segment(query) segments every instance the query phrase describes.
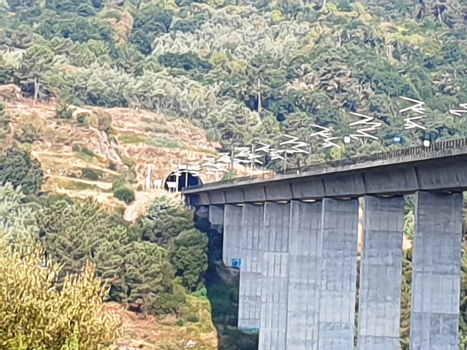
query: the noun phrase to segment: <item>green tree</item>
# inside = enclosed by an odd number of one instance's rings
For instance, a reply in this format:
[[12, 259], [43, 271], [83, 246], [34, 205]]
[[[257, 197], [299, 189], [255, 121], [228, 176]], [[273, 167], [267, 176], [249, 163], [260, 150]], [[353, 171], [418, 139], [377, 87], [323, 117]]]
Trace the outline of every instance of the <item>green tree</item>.
[[47, 253], [64, 265], [64, 271], [70, 273], [76, 273], [81, 270], [86, 260], [91, 259], [93, 261], [98, 248], [105, 240], [105, 236], [113, 227], [109, 217], [109, 213], [104, 209], [92, 198], [88, 198], [83, 201], [78, 201], [70, 203], [64, 199], [56, 198], [36, 213], [36, 220], [39, 233]]
[[16, 28], [7, 28], [9, 29], [6, 34], [6, 37], [3, 44], [10, 48], [15, 48], [24, 50], [27, 49], [33, 45], [33, 32], [31, 27], [25, 24], [21, 24]]
[[31, 154], [27, 151], [15, 146], [6, 150], [5, 154], [0, 155], [0, 185], [4, 185], [7, 183], [11, 183], [14, 188], [21, 187], [21, 191], [25, 194], [30, 194], [37, 193], [40, 189], [42, 185], [44, 175], [39, 161], [31, 156]]
[[3, 55], [0, 54], [0, 84], [7, 84], [12, 82], [12, 80], [14, 68], [9, 65], [8, 65], [3, 56]]
[[195, 291], [199, 286], [201, 282], [201, 279], [208, 267], [208, 258], [207, 253], [208, 239], [206, 235], [193, 228], [193, 229], [181, 232], [174, 240], [174, 246], [170, 253], [170, 259], [176, 271], [177, 276], [181, 276], [182, 284], [190, 291]]
[[143, 228], [142, 239], [157, 244], [166, 248], [171, 247], [175, 238], [179, 236], [184, 231], [188, 231], [193, 228], [193, 213], [179, 205], [174, 205], [167, 197], [162, 197], [155, 199], [148, 209], [147, 213], [142, 219], [142, 226]]
[[11, 184], [7, 184], [0, 187], [0, 240], [2, 240], [4, 244], [17, 248], [22, 247], [28, 247], [35, 246], [39, 238], [37, 226], [35, 224], [34, 212], [32, 207], [30, 205], [24, 204], [26, 198], [18, 186], [15, 190]]
[[130, 39], [131, 43], [136, 45], [143, 54], [147, 55], [151, 53], [153, 41], [157, 36], [168, 32], [171, 24], [174, 13], [171, 11], [166, 9], [160, 5], [152, 5], [144, 4], [138, 12], [137, 12], [133, 29]]
[[181, 306], [180, 303], [174, 309], [170, 309], [175, 305], [167, 305], [166, 302], [172, 300], [174, 296], [174, 287], [173, 283], [174, 273], [173, 267], [170, 263], [167, 256], [167, 251], [163, 248], [155, 244], [148, 242], [136, 241], [131, 244], [131, 251], [127, 256], [125, 260], [126, 276], [126, 283], [128, 290], [128, 302], [130, 307], [138, 311], [142, 311], [148, 314], [175, 312]]
[[2, 102], [0, 100], [0, 145], [5, 139], [10, 132], [10, 118], [6, 112], [6, 105]]
[[29, 96], [35, 99], [47, 98], [51, 96], [51, 93], [48, 82], [49, 76], [52, 70], [53, 52], [44, 46], [34, 45], [27, 50], [19, 67], [14, 73], [14, 82], [21, 87], [22, 91]]
[[97, 350], [112, 349], [121, 332], [119, 319], [115, 315], [103, 314], [100, 308], [107, 295], [107, 289], [95, 275], [93, 265], [88, 263], [83, 268], [79, 274], [67, 275], [64, 285], [59, 287], [55, 278], [60, 273], [62, 266], [51, 259], [44, 256], [44, 251], [40, 246], [26, 247], [15, 249], [5, 245], [0, 236], [0, 281], [2, 285], [0, 292], [0, 322], [2, 326], [0, 330], [0, 348], [5, 349], [33, 349], [46, 348], [52, 350], [62, 350], [71, 345], [82, 350]]

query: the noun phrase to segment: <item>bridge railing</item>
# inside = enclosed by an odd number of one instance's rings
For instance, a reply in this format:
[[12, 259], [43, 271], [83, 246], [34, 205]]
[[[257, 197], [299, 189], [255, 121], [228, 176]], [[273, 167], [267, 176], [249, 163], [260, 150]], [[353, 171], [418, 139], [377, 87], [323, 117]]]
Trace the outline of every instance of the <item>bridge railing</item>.
[[327, 168], [332, 168], [359, 164], [381, 160], [388, 160], [396, 158], [407, 157], [421, 155], [425, 155], [443, 150], [462, 149], [467, 147], [467, 138], [460, 138], [462, 139], [447, 140], [436, 142], [427, 147], [425, 146], [417, 146], [401, 149], [383, 152], [378, 152], [368, 155], [340, 159], [334, 161], [322, 162], [313, 164], [299, 168], [292, 168], [284, 172], [276, 172], [279, 174], [290, 174], [295, 173], [298, 171], [301, 173], [320, 170]]
[[[459, 139], [447, 140], [435, 142], [428, 146], [419, 146], [383, 152], [378, 152], [368, 155], [340, 159], [333, 161], [319, 162], [302, 167], [291, 168], [285, 171], [269, 172], [248, 176], [244, 176], [226, 180], [218, 181], [217, 183], [233, 184], [235, 183], [258, 179], [269, 179], [286, 174], [299, 174], [318, 171], [329, 168], [334, 168], [384, 160], [388, 160], [398, 158], [412, 157], [415, 159], [421, 155], [434, 154], [440, 151], [458, 149], [467, 149], [467, 138], [461, 138]], [[200, 188], [202, 185], [194, 187], [190, 187], [190, 189]]]

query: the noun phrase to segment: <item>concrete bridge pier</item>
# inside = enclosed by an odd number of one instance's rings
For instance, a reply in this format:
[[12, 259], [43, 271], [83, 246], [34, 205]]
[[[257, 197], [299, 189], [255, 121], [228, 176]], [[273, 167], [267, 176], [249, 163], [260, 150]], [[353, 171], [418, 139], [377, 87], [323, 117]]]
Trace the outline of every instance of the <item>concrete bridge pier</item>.
[[290, 203], [281, 204], [270, 202], [265, 202], [264, 225], [260, 240], [260, 246], [262, 258], [262, 265], [261, 316], [259, 342], [259, 350], [286, 350], [287, 313], [288, 293], [288, 271], [290, 216]]
[[241, 329], [253, 329], [258, 330], [260, 327], [261, 308], [262, 272], [261, 267], [262, 261], [262, 257], [260, 253], [260, 239], [263, 228], [264, 212], [264, 205], [244, 204], [243, 208], [242, 227], [242, 234], [240, 244], [240, 256], [242, 259], [242, 265], [240, 269], [239, 302], [239, 310], [238, 327]]
[[354, 349], [356, 290], [357, 262], [358, 240], [358, 213], [359, 203], [357, 199], [339, 200], [324, 198], [322, 204], [322, 215], [321, 226], [322, 230], [321, 277], [320, 309], [318, 330], [319, 334], [318, 350], [347, 350]]
[[222, 231], [224, 223], [224, 206], [218, 205], [210, 205], [208, 209], [208, 219], [212, 226], [219, 227], [220, 231]]
[[262, 256], [259, 249], [260, 245], [260, 238], [263, 226], [264, 214], [263, 205], [243, 204], [242, 206], [232, 205], [225, 205], [224, 214], [224, 230], [223, 253], [223, 261], [226, 266], [240, 268], [240, 275], [238, 309], [238, 328], [248, 330], [259, 330], [260, 326], [261, 304], [261, 268]]
[[318, 329], [320, 294], [320, 272], [322, 236], [321, 228], [322, 202], [309, 202], [291, 201], [291, 216], [289, 238], [289, 270], [288, 291], [287, 340], [287, 349], [300, 350], [318, 350]]
[[412, 299], [410, 341], [410, 350], [458, 350], [459, 334], [458, 335], [460, 304], [461, 244], [463, 213], [463, 198], [462, 193], [441, 194], [420, 191], [416, 193], [412, 289]]
[[360, 278], [359, 319], [358, 345], [359, 350], [399, 350], [399, 343], [402, 258], [403, 254], [402, 248], [404, 217], [404, 202], [403, 197], [382, 198], [381, 197], [365, 196], [364, 201], [364, 231]]
[[243, 235], [242, 229], [243, 207], [238, 205], [231, 205], [227, 204], [224, 208], [224, 227], [223, 250], [223, 261], [226, 266], [232, 267], [236, 260], [241, 258], [240, 255], [240, 243], [242, 239]]

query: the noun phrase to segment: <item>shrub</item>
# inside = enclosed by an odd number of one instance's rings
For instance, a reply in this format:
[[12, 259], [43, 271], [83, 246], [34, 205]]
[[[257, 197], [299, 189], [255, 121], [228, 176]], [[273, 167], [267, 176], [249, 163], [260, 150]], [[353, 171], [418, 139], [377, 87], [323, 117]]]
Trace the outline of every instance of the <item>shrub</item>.
[[102, 171], [99, 170], [86, 168], [86, 169], [83, 170], [82, 177], [84, 179], [92, 180], [93, 181], [97, 181], [101, 178], [102, 174]]
[[125, 186], [118, 188], [114, 190], [114, 197], [115, 197], [123, 201], [127, 204], [132, 203], [135, 199], [135, 193], [133, 189], [129, 187]]
[[80, 273], [67, 276], [61, 290], [57, 289], [56, 280], [61, 271], [61, 265], [44, 256], [44, 250], [39, 246], [18, 250], [14, 250], [0, 242], [0, 309], [0, 349], [37, 349], [60, 350], [73, 344], [81, 350], [93, 350], [110, 349], [115, 341], [120, 335], [121, 330], [118, 319], [113, 316], [100, 314], [100, 308], [107, 297], [107, 288], [102, 286], [102, 281], [95, 277], [94, 266], [88, 261]]
[[61, 119], [70, 120], [72, 117], [73, 112], [70, 110], [68, 105], [66, 104], [64, 104], [57, 109], [57, 113], [56, 115], [58, 119]]
[[120, 176], [114, 180], [112, 184], [112, 190], [114, 191], [118, 189], [119, 188], [123, 187], [126, 183], [126, 181], [125, 176]]
[[187, 322], [195, 323], [199, 322], [199, 317], [197, 315], [193, 314], [189, 314], [186, 319]]
[[173, 203], [166, 197], [161, 197], [155, 199], [151, 204], [146, 214], [142, 219], [143, 235], [143, 240], [146, 240], [167, 248], [172, 247], [174, 239], [179, 236], [181, 232], [190, 230], [194, 227], [193, 220], [193, 214], [192, 212], [177, 204]]
[[32, 143], [38, 139], [38, 133], [34, 125], [30, 124], [26, 124], [21, 127], [18, 133], [14, 135], [15, 139], [23, 143]]
[[15, 147], [14, 147], [7, 150], [5, 156], [0, 156], [0, 185], [4, 185], [7, 183], [11, 183], [14, 188], [20, 186], [23, 193], [27, 195], [29, 194], [36, 193], [40, 190], [43, 180], [43, 173], [40, 162], [36, 159], [32, 157], [28, 151]]
[[86, 120], [88, 115], [85, 113], [79, 113], [76, 118], [77, 119], [77, 123], [81, 125], [86, 125]]
[[207, 236], [193, 227], [192, 229], [181, 232], [174, 240], [170, 256], [172, 263], [176, 270], [177, 276], [181, 277], [182, 283], [189, 291], [195, 291], [201, 283], [201, 277], [206, 271], [208, 267], [207, 247], [208, 241]]

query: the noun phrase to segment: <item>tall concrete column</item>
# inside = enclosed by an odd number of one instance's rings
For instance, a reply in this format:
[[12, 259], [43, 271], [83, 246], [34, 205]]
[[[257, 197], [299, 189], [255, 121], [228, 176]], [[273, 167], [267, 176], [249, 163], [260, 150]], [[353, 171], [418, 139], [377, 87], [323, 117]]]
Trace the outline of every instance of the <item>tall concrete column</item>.
[[261, 270], [260, 237], [263, 229], [264, 213], [264, 205], [245, 204], [243, 208], [242, 229], [242, 233], [240, 241], [240, 256], [242, 260], [242, 265], [240, 271], [239, 311], [238, 326], [239, 329], [251, 329], [258, 330], [260, 326], [261, 304]]
[[287, 350], [318, 350], [318, 329], [320, 294], [320, 284], [321, 224], [322, 207], [321, 202], [311, 203], [292, 201], [291, 206], [291, 217], [289, 237], [289, 270], [288, 293], [287, 336]]
[[357, 199], [345, 200], [337, 200], [325, 198], [322, 203], [322, 241], [320, 309], [319, 326], [319, 350], [349, 350], [354, 348], [356, 285], [358, 237], [358, 212], [359, 204]]
[[400, 309], [402, 260], [402, 249], [404, 214], [404, 197], [383, 198], [368, 196], [364, 198], [364, 231], [360, 278], [360, 282], [358, 350], [399, 350]]
[[262, 266], [261, 317], [259, 343], [259, 350], [285, 350], [286, 346], [288, 287], [288, 244], [289, 236], [290, 204], [265, 203], [264, 226], [263, 232], [260, 243], [262, 253]]
[[208, 218], [211, 225], [219, 226], [223, 225], [224, 221], [224, 207], [219, 205], [210, 205], [209, 208]]
[[460, 291], [461, 244], [463, 211], [463, 197], [461, 193], [447, 194], [438, 194], [426, 192], [417, 192], [416, 197], [412, 286], [412, 299], [410, 341], [410, 350], [458, 350], [459, 335], [458, 330], [459, 325]]
[[243, 209], [241, 206], [231, 205], [225, 205], [224, 210], [224, 227], [223, 250], [223, 261], [226, 266], [232, 267], [232, 259], [240, 259], [240, 244], [242, 233], [242, 223]]

